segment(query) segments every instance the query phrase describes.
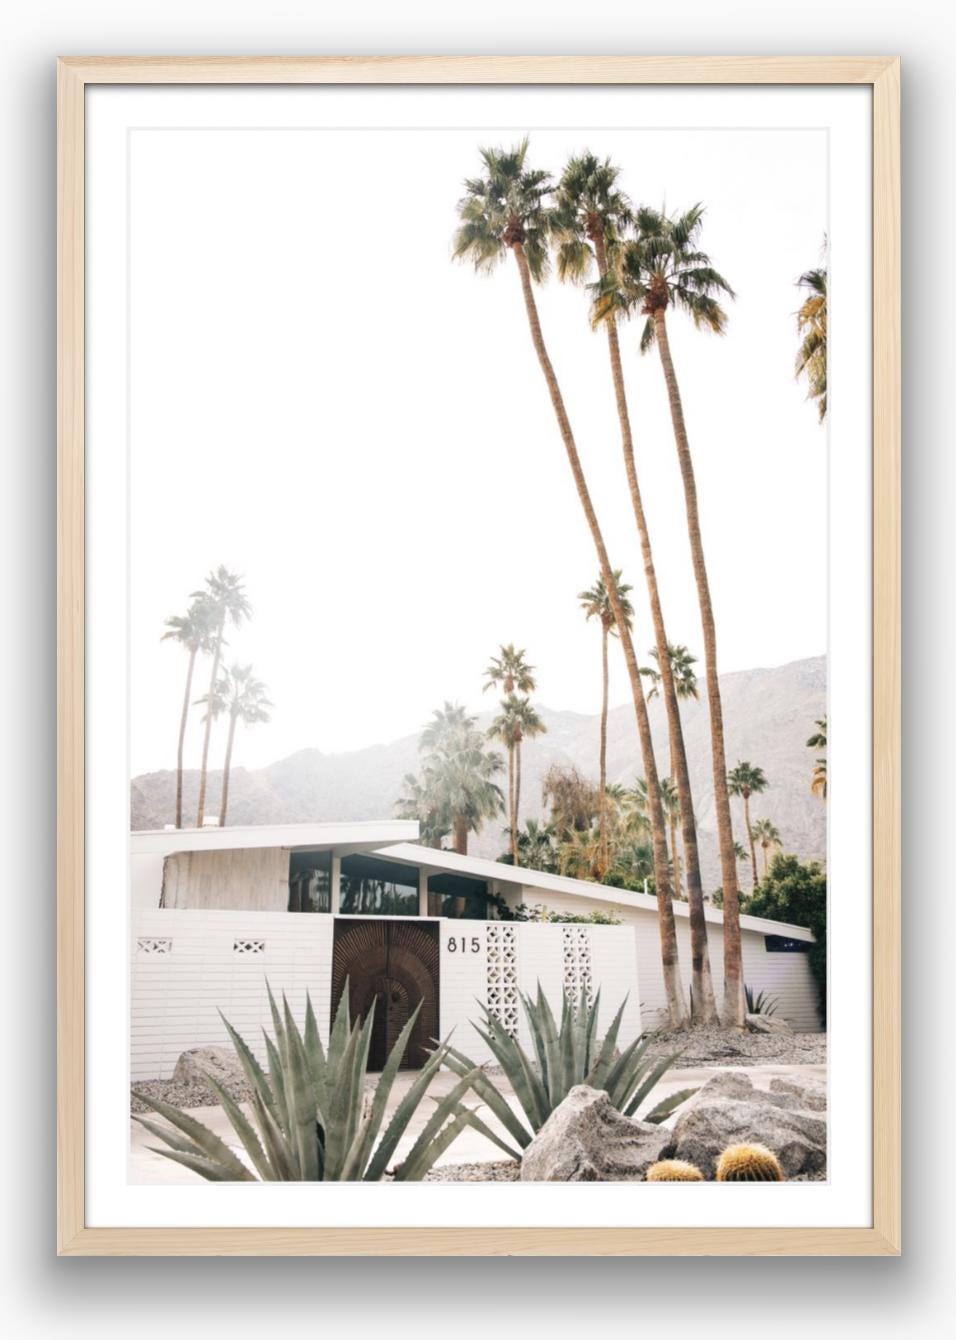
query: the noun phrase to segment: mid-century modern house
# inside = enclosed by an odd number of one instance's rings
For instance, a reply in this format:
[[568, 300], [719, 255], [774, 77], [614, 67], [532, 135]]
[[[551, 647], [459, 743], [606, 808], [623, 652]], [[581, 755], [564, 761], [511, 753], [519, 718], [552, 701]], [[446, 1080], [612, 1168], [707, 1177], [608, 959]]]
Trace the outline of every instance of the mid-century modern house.
[[[321, 1029], [327, 1032], [331, 1015], [348, 982], [352, 1014], [362, 1014], [377, 1001], [370, 1069], [379, 1069], [411, 1010], [423, 1003], [406, 1064], [420, 1064], [423, 1046], [454, 1031], [455, 1044], [479, 1062], [490, 1058], [469, 1022], [479, 1017], [479, 1001], [525, 1041], [519, 992], [534, 993], [538, 983], [558, 1008], [564, 992], [601, 992], [603, 1022], [627, 999], [620, 1040], [625, 1043], [665, 1018], [655, 897], [422, 846], [416, 822], [383, 821], [150, 831], [131, 834], [132, 1080], [169, 1076], [184, 1049], [227, 1042], [219, 1011], [258, 1049], [262, 1027], [269, 1024], [266, 982], [286, 996], [300, 1020], [309, 991]], [[777, 1013], [798, 1030], [821, 1026], [806, 951], [814, 936], [807, 928], [741, 916], [746, 984], [777, 998]], [[619, 925], [509, 920], [506, 912], [522, 904], [568, 915], [606, 911]], [[722, 985], [722, 912], [707, 907], [711, 962], [718, 994]], [[674, 903], [685, 986], [691, 973], [688, 905]]]

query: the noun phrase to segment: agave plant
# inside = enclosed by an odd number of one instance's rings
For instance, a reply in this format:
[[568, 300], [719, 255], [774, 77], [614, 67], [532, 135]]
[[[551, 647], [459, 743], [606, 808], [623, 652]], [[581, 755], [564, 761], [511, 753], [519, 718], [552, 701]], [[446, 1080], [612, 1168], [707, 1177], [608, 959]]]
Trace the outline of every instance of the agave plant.
[[[366, 1092], [366, 1069], [374, 1017], [374, 1006], [364, 1021], [350, 1021], [347, 982], [331, 1028], [327, 1052], [322, 1045], [311, 1000], [307, 994], [304, 1029], [301, 1033], [283, 994], [281, 1011], [267, 985], [275, 1038], [264, 1031], [268, 1076], [238, 1032], [221, 1016], [251, 1089], [251, 1122], [229, 1092], [211, 1074], [206, 1074], [246, 1154], [251, 1168], [217, 1134], [182, 1110], [140, 1092], [138, 1096], [171, 1124], [172, 1130], [142, 1116], [134, 1118], [168, 1147], [154, 1150], [211, 1181], [380, 1181], [437, 1071], [446, 1059], [446, 1047], [435, 1049], [406, 1092], [380, 1137], [388, 1100], [418, 1014], [415, 1009], [392, 1049], [372, 1096]], [[471, 1125], [501, 1143], [461, 1101], [477, 1074], [463, 1072], [459, 1083], [439, 1101], [405, 1159], [394, 1171], [396, 1180], [421, 1180], [466, 1125]]]
[[[598, 1043], [599, 991], [591, 1002], [583, 991], [578, 1002], [565, 995], [559, 1024], [539, 984], [535, 1001], [523, 994], [520, 998], [532, 1038], [533, 1054], [529, 1054], [484, 1005], [482, 1024], [472, 1023], [502, 1069], [522, 1108], [524, 1120], [513, 1110], [490, 1076], [459, 1050], [445, 1046], [445, 1064], [472, 1088], [523, 1150], [574, 1086], [583, 1084], [607, 1092], [614, 1107], [631, 1117], [676, 1058], [676, 1054], [654, 1060], [646, 1055], [651, 1040], [639, 1036], [618, 1056], [615, 1051], [627, 998], [621, 1004], [602, 1042]], [[507, 1149], [512, 1156], [520, 1159], [520, 1150]]]
[[750, 986], [745, 986], [746, 1005], [748, 1014], [754, 1014], [763, 1015], [768, 1017], [774, 1015], [779, 1002], [777, 997], [770, 996], [764, 989], [757, 992]]

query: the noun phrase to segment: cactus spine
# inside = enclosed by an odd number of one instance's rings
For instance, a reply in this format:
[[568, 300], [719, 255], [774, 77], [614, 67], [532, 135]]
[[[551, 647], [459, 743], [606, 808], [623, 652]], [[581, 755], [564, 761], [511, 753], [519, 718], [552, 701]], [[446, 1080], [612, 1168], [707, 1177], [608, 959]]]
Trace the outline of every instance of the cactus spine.
[[724, 1150], [718, 1161], [715, 1180], [726, 1182], [739, 1182], [786, 1181], [779, 1161], [771, 1151], [761, 1144], [740, 1144], [731, 1146]]
[[645, 1181], [652, 1182], [703, 1181], [703, 1174], [696, 1166], [686, 1161], [678, 1159], [666, 1159], [658, 1162], [651, 1166], [646, 1173]]

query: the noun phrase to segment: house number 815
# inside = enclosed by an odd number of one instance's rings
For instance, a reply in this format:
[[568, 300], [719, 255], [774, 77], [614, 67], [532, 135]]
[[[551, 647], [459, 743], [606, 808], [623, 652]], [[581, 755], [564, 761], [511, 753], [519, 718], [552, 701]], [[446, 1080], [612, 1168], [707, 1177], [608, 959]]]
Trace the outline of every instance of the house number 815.
[[480, 942], [478, 936], [472, 936], [469, 941], [465, 936], [457, 937], [452, 937], [448, 938], [447, 949], [449, 953], [461, 952], [464, 953], [476, 953], [480, 952]]

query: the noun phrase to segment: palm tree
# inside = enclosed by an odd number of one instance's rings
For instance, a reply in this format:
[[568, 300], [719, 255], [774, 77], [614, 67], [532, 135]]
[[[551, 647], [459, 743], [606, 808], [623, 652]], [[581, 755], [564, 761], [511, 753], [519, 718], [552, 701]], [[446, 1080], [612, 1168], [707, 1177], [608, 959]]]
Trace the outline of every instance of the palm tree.
[[545, 732], [546, 727], [526, 696], [535, 689], [534, 667], [527, 664], [525, 651], [516, 649], [513, 643], [500, 646], [500, 655], [492, 659], [485, 672], [486, 680], [484, 691], [500, 685], [505, 695], [502, 701], [502, 712], [492, 723], [489, 735], [505, 744], [507, 750], [509, 783], [508, 809], [512, 864], [519, 865], [517, 839], [520, 822], [519, 818], [521, 779], [521, 743], [526, 738], [532, 738]]
[[518, 728], [514, 708], [518, 700], [513, 693], [502, 701], [502, 710], [492, 721], [487, 732], [489, 738], [494, 739], [505, 746], [507, 758], [508, 784], [507, 809], [511, 860], [512, 865], [518, 865], [518, 830], [515, 814], [515, 759], [518, 737]]
[[596, 881], [601, 880], [602, 846], [603, 839], [599, 827], [584, 831], [571, 831], [560, 844], [557, 853], [558, 873], [573, 878]]
[[730, 795], [742, 797], [743, 802], [744, 816], [749, 845], [752, 866], [753, 886], [757, 887], [758, 879], [754, 833], [751, 823], [749, 807], [750, 796], [764, 792], [769, 784], [762, 770], [746, 761], [738, 761], [737, 766], [726, 776]]
[[[609, 309], [604, 325], [627, 481], [638, 534], [659, 661], [671, 754], [671, 775], [675, 780], [686, 863], [692, 947], [692, 998], [695, 1016], [707, 1024], [718, 1018], [712, 982], [694, 806], [676, 688], [668, 655], [668, 643], [649, 531], [636, 466], [632, 429], [623, 372], [616, 313]], [[619, 168], [586, 152], [570, 159], [558, 184], [553, 225], [559, 278], [582, 283], [595, 267], [599, 286], [607, 283], [609, 273], [616, 265], [625, 233], [634, 218], [630, 202], [618, 187]]]
[[769, 853], [772, 848], [779, 848], [781, 844], [781, 836], [779, 831], [768, 819], [759, 819], [753, 823], [753, 837], [761, 847], [763, 855], [763, 876], [766, 880], [769, 864]]
[[499, 646], [500, 655], [492, 659], [485, 672], [486, 681], [483, 691], [500, 686], [506, 696], [516, 693], [527, 695], [535, 690], [534, 667], [527, 664], [525, 649], [517, 650], [513, 643]]
[[660, 783], [662, 803], [668, 822], [670, 837], [671, 865], [673, 877], [674, 896], [679, 899], [682, 895], [681, 866], [678, 833], [680, 813], [679, 800], [675, 783], [671, 778], [662, 778]]
[[492, 722], [488, 732], [489, 737], [499, 740], [507, 748], [509, 789], [508, 796], [508, 825], [511, 836], [511, 856], [513, 865], [520, 865], [520, 850], [519, 845], [522, 742], [546, 732], [546, 727], [528, 698], [512, 693], [502, 700], [502, 710]]
[[413, 779], [415, 787], [410, 789], [406, 778], [406, 793], [399, 801], [399, 806], [409, 818], [410, 801], [416, 792], [421, 811], [432, 826], [441, 825], [441, 833], [452, 832], [455, 852], [467, 855], [469, 833], [478, 831], [486, 819], [494, 817], [504, 808], [504, 798], [494, 779], [503, 768], [502, 756], [485, 748], [485, 735], [477, 727], [477, 719], [468, 715], [463, 707], [446, 702], [422, 731], [419, 744], [422, 757], [421, 779]]
[[684, 494], [689, 539], [702, 625], [711, 738], [713, 779], [724, 899], [724, 1015], [726, 1024], [743, 1028], [746, 1009], [742, 968], [737, 874], [733, 853], [733, 834], [727, 783], [722, 707], [718, 676], [716, 630], [700, 524], [695, 473], [667, 331], [666, 312], [671, 305], [689, 314], [697, 327], [722, 333], [727, 317], [715, 295], [733, 296], [733, 290], [697, 246], [704, 208], [698, 205], [675, 219], [645, 207], [636, 212], [637, 236], [618, 249], [613, 269], [596, 287], [595, 320], [610, 320], [639, 311], [646, 317], [640, 344], [642, 354], [656, 344], [662, 364]]
[[166, 620], [167, 632], [163, 634], [162, 640], [172, 639], [178, 641], [188, 652], [187, 669], [178, 736], [175, 811], [175, 828], [182, 829], [184, 746], [195, 665], [198, 654], [209, 654], [214, 647], [217, 618], [215, 609], [207, 595], [203, 593], [193, 598], [185, 616], [172, 616]]
[[[670, 663], [674, 690], [678, 703], [682, 700], [699, 698], [697, 675], [693, 668], [697, 660], [684, 645], [667, 644], [667, 658]], [[655, 648], [648, 652], [658, 665], [641, 667], [641, 673], [652, 685], [647, 694], [648, 702], [659, 694], [662, 677], [659, 669], [660, 659], [659, 651]], [[680, 862], [676, 842], [672, 837], [672, 847], [675, 876], [674, 892], [677, 899], [682, 897]], [[674, 748], [675, 741], [671, 736], [671, 776], [676, 777], [678, 763]], [[679, 737], [682, 743], [682, 725]], [[677, 793], [678, 805], [680, 793], [678, 789]], [[690, 887], [687, 895], [690, 902]], [[713, 993], [711, 984], [711, 998]]]
[[428, 791], [428, 779], [409, 773], [403, 777], [402, 785], [403, 789], [396, 802], [395, 809], [397, 817], [419, 822], [420, 841], [425, 845], [438, 850], [442, 850], [442, 840], [450, 825], [445, 814], [435, 805], [435, 797]]
[[516, 727], [515, 768], [514, 823], [517, 828], [520, 824], [520, 813], [522, 766], [522, 744], [526, 740], [535, 738], [546, 732], [547, 728], [528, 698], [518, 698], [514, 711]]
[[[528, 868], [544, 872], [556, 872], [556, 831], [553, 823], [544, 823], [532, 818], [527, 821], [524, 829], [517, 833], [517, 845], [522, 865]], [[509, 843], [509, 852], [500, 858], [505, 863], [513, 863]]]
[[[578, 593], [578, 597], [587, 620], [595, 618], [599, 621], [602, 634], [602, 701], [600, 723], [599, 768], [599, 787], [601, 802], [599, 825], [601, 837], [601, 859], [604, 872], [609, 867], [608, 838], [607, 789], [607, 728], [609, 701], [608, 647], [610, 635], [616, 635], [616, 622], [608, 591], [601, 576], [590, 589]], [[632, 587], [621, 580], [622, 574], [619, 569], [614, 571], [613, 578], [619, 601], [627, 622], [628, 630], [632, 626], [634, 610], [628, 598]]]
[[827, 317], [828, 299], [827, 295], [828, 277], [826, 268], [814, 268], [802, 274], [796, 284], [806, 291], [807, 295], [797, 313], [797, 327], [801, 340], [795, 363], [795, 375], [798, 379], [802, 376], [806, 377], [808, 389], [807, 398], [817, 402], [819, 421], [823, 422], [827, 413]]
[[[237, 626], [251, 615], [251, 607], [244, 590], [241, 577], [231, 572], [222, 564], [207, 576], [205, 590], [192, 593], [194, 599], [205, 598], [216, 612], [212, 651], [212, 664], [207, 699], [212, 702], [218, 681], [222, 649], [225, 643], [224, 633], [227, 621]], [[197, 827], [202, 828], [204, 820], [210, 738], [214, 715], [206, 710], [197, 812]]]
[[[827, 796], [827, 758], [819, 756], [815, 761], [811, 782], [811, 792], [825, 800]], [[822, 719], [817, 719], [815, 723], [817, 729], [806, 742], [808, 748], [821, 748], [826, 751], [827, 743], [828, 720], [826, 714]]]
[[[234, 665], [228, 668], [216, 684], [214, 696], [216, 701], [211, 713], [214, 718], [223, 712], [229, 715], [229, 723], [223, 771], [219, 821], [219, 826], [224, 828], [228, 808], [230, 775], [235, 735], [238, 724], [250, 725], [270, 721], [268, 709], [273, 705], [267, 696], [265, 684], [253, 676], [251, 665]], [[208, 697], [201, 701], [210, 702]]]
[[657, 773], [649, 722], [635, 653], [623, 609], [613, 585], [613, 570], [587, 484], [561, 390], [544, 340], [533, 285], [546, 277], [551, 216], [545, 202], [552, 183], [548, 173], [526, 167], [528, 139], [509, 151], [486, 148], [481, 150], [485, 176], [465, 181], [465, 194], [457, 206], [461, 222], [454, 241], [453, 257], [472, 261], [479, 272], [491, 270], [511, 254], [517, 267], [532, 343], [548, 392], [578, 496], [597, 554], [601, 575], [608, 589], [627, 664], [645, 772], [653, 782], [652, 821], [662, 965], [671, 1025], [682, 1026], [686, 1020], [686, 1005], [681, 981], [670, 883], [667, 869], [666, 836], [663, 814], [656, 791]]

